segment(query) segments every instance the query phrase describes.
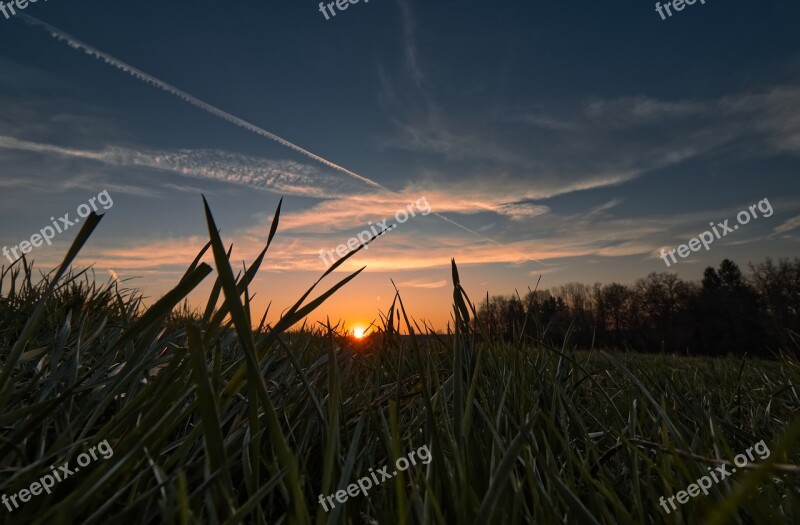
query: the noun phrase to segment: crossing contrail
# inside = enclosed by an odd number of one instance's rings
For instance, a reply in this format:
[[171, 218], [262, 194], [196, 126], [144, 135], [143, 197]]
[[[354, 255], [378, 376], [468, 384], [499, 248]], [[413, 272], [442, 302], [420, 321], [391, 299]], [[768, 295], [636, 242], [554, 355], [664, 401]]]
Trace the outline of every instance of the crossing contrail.
[[[358, 174], [307, 150], [277, 135], [203, 101], [176, 87], [136, 68], [75, 38], [67, 33], [30, 15], [19, 13], [18, 17], [24, 20], [29, 24], [44, 29], [55, 39], [66, 43], [73, 48], [79, 50], [92, 57], [100, 60], [142, 81], [166, 92], [194, 106], [237, 126], [278, 143], [328, 167], [354, 178], [372, 187], [394, 195], [399, 195], [394, 191], [389, 189], [377, 182]], [[507, 248], [528, 259], [547, 266], [547, 263], [540, 261], [470, 229], [434, 211], [434, 215], [482, 239]]]

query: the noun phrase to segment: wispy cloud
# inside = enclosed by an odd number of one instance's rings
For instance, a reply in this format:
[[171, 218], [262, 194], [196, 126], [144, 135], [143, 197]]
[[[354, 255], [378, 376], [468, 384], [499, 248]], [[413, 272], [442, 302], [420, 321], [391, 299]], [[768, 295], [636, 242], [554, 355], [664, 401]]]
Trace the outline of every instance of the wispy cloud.
[[536, 217], [547, 214], [550, 210], [548, 206], [537, 205], [529, 203], [507, 203], [495, 208], [498, 212], [509, 217], [513, 220], [520, 221]]
[[646, 96], [641, 95], [633, 97], [625, 97], [609, 100], [597, 99], [588, 103], [584, 111], [587, 120], [605, 128], [620, 127], [626, 127], [656, 123], [660, 124], [667, 120], [671, 120], [710, 114], [713, 110], [710, 106], [699, 101], [690, 100], [682, 101], [665, 101]]
[[640, 95], [604, 99], [599, 98], [558, 105], [559, 109], [522, 110], [518, 107], [495, 108], [473, 107], [467, 112], [455, 103], [412, 89], [400, 90], [383, 73], [384, 93], [384, 107], [395, 126], [396, 133], [382, 142], [385, 147], [421, 154], [432, 159], [427, 179], [438, 186], [479, 185], [491, 181], [491, 185], [525, 189], [517, 201], [544, 198], [624, 184], [658, 170], [677, 167], [688, 161], [718, 157], [746, 159], [800, 153], [800, 86], [780, 85], [754, 92], [734, 93], [714, 98], [666, 99]]
[[[539, 110], [518, 118], [534, 127], [559, 131], [566, 134], [573, 133], [621, 132], [632, 129], [662, 129], [669, 124], [673, 135], [684, 135], [675, 130], [693, 131], [689, 135], [694, 143], [699, 136], [705, 139], [698, 144], [697, 154], [742, 137], [760, 138], [758, 145], [766, 144], [777, 150], [800, 153], [800, 117], [796, 110], [800, 102], [800, 87], [793, 85], [780, 85], [762, 91], [733, 94], [707, 99], [661, 99], [645, 95], [630, 96], [610, 99], [593, 99], [585, 103], [582, 111], [564, 116], [545, 113]], [[716, 136], [723, 140], [713, 140]]]
[[[545, 268], [522, 267], [533, 276], [557, 272], [571, 258], [608, 258], [638, 256], [643, 260], [656, 260], [659, 246], [673, 246], [698, 233], [697, 229], [707, 224], [709, 216], [726, 216], [731, 210], [705, 210], [692, 214], [646, 218], [615, 215], [611, 213], [613, 201], [578, 214], [566, 215], [551, 212], [534, 219], [543, 223], [534, 234], [523, 224], [510, 221], [512, 227], [500, 234], [504, 244], [499, 246], [479, 238], [441, 234], [430, 227], [430, 217], [419, 217], [379, 239], [344, 264], [339, 271], [352, 271], [366, 265], [368, 272], [403, 272], [417, 270], [446, 269], [454, 256], [460, 266], [499, 264], [523, 265], [529, 261], [520, 253], [526, 253], [554, 264]], [[143, 233], [137, 233], [137, 237], [126, 239], [124, 245], [89, 245], [82, 254], [76, 264], [93, 264], [101, 270], [112, 269], [120, 279], [138, 276], [158, 278], [182, 273], [206, 241], [202, 236], [176, 236], [154, 239]], [[319, 256], [319, 249], [327, 250], [346, 240], [342, 235], [299, 228], [296, 223], [292, 229], [286, 228], [284, 222], [291, 222], [292, 214], [287, 210], [281, 219], [280, 234], [271, 247], [265, 272], [306, 271], [318, 274], [326, 268]], [[234, 244], [233, 261], [252, 261], [266, 242], [267, 227], [260, 224], [227, 230], [225, 241]], [[415, 277], [399, 281], [401, 285], [409, 288], [430, 289], [446, 286], [446, 280]], [[56, 266], [61, 256], [60, 248], [55, 246], [37, 253], [37, 262], [46, 266]], [[782, 223], [775, 231], [785, 233], [800, 227], [800, 214]], [[730, 246], [759, 240], [754, 230], [755, 237], [745, 236], [723, 242]], [[775, 202], [776, 208], [789, 209], [787, 202]], [[600, 221], [596, 212], [601, 209], [607, 210]]]
[[406, 281], [401, 281], [397, 283], [397, 287], [421, 288], [422, 289], [433, 289], [445, 287], [448, 284], [446, 280], [432, 281], [427, 280], [423, 279], [413, 279]]
[[798, 215], [789, 219], [774, 229], [774, 234], [778, 234], [778, 235], [787, 233], [800, 227], [800, 215]]
[[[355, 191], [355, 183], [340, 176], [324, 173], [316, 167], [289, 160], [273, 160], [253, 157], [216, 150], [149, 151], [120, 147], [108, 147], [102, 150], [91, 150], [72, 148], [17, 139], [13, 137], [0, 135], [0, 148], [97, 162], [117, 167], [141, 167], [174, 173], [183, 176], [229, 183], [290, 195], [324, 199], [338, 196], [342, 191]], [[12, 184], [6, 180], [6, 185]]]
[[419, 60], [414, 33], [415, 31], [415, 22], [409, 5], [406, 0], [398, 0], [401, 11], [403, 24], [404, 40], [406, 63], [413, 79], [419, 89], [422, 89], [422, 85], [424, 78], [423, 73], [419, 65]]

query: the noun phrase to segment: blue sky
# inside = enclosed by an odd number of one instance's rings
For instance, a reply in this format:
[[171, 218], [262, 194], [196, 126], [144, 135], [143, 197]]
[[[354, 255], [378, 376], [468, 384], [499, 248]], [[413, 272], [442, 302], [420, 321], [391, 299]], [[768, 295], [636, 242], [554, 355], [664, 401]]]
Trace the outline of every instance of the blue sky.
[[[667, 271], [657, 251], [674, 247], [766, 197], [775, 211], [669, 268], [687, 279], [699, 278], [704, 268], [728, 257], [740, 263], [797, 255], [800, 236], [800, 41], [796, 28], [800, 5], [786, 1], [753, 2], [706, 0], [662, 20], [650, 2], [563, 4], [551, 2], [423, 2], [408, 0], [363, 0], [326, 21], [315, 2], [198, 1], [109, 3], [52, 1], [33, 4], [23, 11], [90, 47], [288, 141], [374, 184], [220, 118], [97, 58], [19, 17], [0, 21], [0, 245], [13, 246], [106, 189], [115, 201], [79, 262], [94, 265], [98, 276], [128, 278], [154, 298], [174, 284], [205, 240], [200, 193], [207, 195], [225, 240], [235, 244], [234, 259], [250, 261], [263, 245], [277, 200], [285, 196], [281, 228], [257, 287], [262, 307], [272, 298], [280, 312], [326, 268], [318, 255], [425, 195], [435, 213], [414, 217], [353, 258], [348, 270], [367, 265], [367, 271], [319, 313], [370, 322], [391, 300], [394, 278], [414, 314], [441, 326], [449, 316], [449, 259], [455, 257], [472, 298], [533, 286], [541, 273], [544, 287], [575, 281], [629, 282], [652, 271]], [[30, 255], [41, 268], [56, 265], [75, 233], [64, 232], [51, 247], [35, 248]]]

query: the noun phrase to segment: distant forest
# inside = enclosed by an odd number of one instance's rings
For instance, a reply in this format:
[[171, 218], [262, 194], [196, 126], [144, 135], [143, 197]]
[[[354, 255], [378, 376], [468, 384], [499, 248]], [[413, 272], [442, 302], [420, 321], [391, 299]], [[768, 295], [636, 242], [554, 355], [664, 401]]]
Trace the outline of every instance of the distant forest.
[[594, 348], [625, 348], [643, 352], [666, 352], [684, 354], [769, 356], [780, 350], [798, 351], [800, 344], [800, 259], [775, 261], [770, 260], [750, 266], [746, 276], [734, 262], [726, 259], [716, 268], [707, 267], [700, 283], [683, 281], [674, 273], [653, 273], [629, 286], [617, 283], [586, 285], [577, 282], [546, 290], [530, 290], [524, 295], [486, 297], [479, 305], [478, 320], [489, 334], [510, 340], [527, 336], [543, 340], [553, 346], [583, 349]]

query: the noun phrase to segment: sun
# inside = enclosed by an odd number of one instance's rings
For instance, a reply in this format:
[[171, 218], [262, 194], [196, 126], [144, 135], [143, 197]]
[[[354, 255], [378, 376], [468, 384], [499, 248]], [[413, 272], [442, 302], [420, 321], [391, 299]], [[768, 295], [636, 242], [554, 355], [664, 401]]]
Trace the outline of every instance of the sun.
[[367, 334], [367, 328], [366, 328], [362, 326], [356, 326], [352, 329], [353, 335], [356, 339], [360, 339], [364, 338]]

